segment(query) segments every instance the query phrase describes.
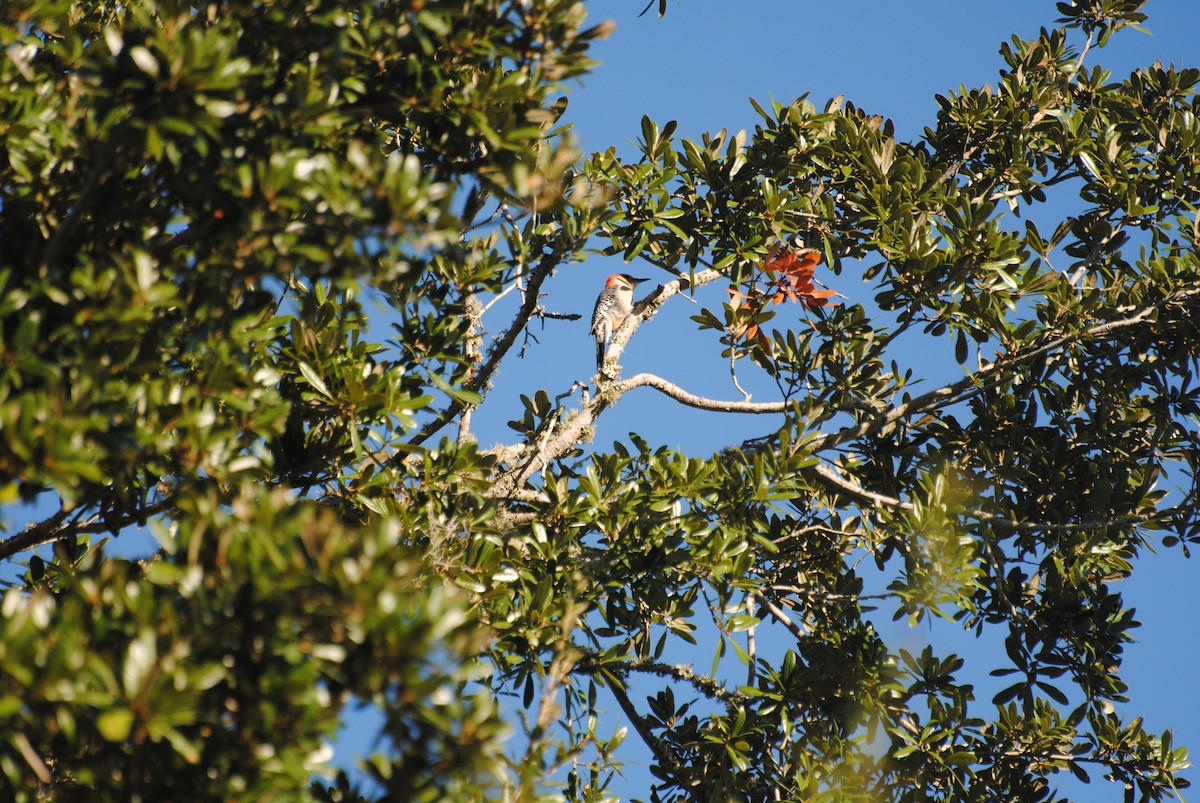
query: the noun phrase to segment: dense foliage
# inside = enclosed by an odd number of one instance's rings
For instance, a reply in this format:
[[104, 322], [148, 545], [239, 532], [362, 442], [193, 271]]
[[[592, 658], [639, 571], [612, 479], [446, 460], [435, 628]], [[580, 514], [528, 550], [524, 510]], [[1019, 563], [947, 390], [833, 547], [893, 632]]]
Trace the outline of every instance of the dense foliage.
[[[1200, 531], [1197, 496], [1200, 328], [1200, 70], [1156, 64], [1115, 78], [1092, 61], [1110, 36], [1145, 21], [1137, 0], [1060, 2], [1057, 28], [1003, 44], [999, 83], [938, 98], [940, 111], [918, 142], [896, 141], [890, 123], [845, 102], [770, 104], [755, 131], [678, 140], [673, 124], [644, 120], [637, 158], [575, 152], [562, 119], [564, 85], [593, 67], [586, 49], [612, 26], [585, 27], [583, 4], [560, 0], [216, 3], [27, 1], [0, 5], [0, 496], [7, 506], [0, 556], [16, 579], [0, 601], [0, 795], [6, 799], [601, 799], [635, 740], [652, 758], [651, 800], [1055, 800], [1059, 777], [1117, 781], [1132, 799], [1167, 799], [1186, 786], [1184, 751], [1115, 708], [1128, 691], [1117, 671], [1135, 621], [1118, 588], [1148, 545], [1185, 553]], [[638, 262], [661, 281], [622, 328], [590, 390], [531, 387], [512, 443], [477, 445], [471, 419], [540, 307], [544, 282], [607, 254]], [[651, 373], [620, 378], [620, 352], [644, 320], [693, 293], [697, 328], [715, 333], [735, 375], [759, 371], [779, 388], [773, 401], [703, 399]], [[640, 386], [724, 415], [759, 414], [763, 435], [707, 456], [649, 447], [642, 438], [590, 446], [596, 420]], [[889, 646], [871, 623], [875, 615], [944, 618], [1005, 647], [1007, 689], [977, 700], [962, 658]], [[331, 773], [329, 744], [361, 704], [382, 714], [381, 737], [357, 779]], [[914, 393], [919, 350], [947, 343], [963, 378]], [[150, 529], [160, 547], [142, 561], [113, 556], [108, 539]], [[820, 271], [861, 280], [861, 295], [830, 305]], [[793, 301], [806, 311], [789, 330], [772, 316]], [[491, 301], [512, 294], [516, 314], [498, 321]]]

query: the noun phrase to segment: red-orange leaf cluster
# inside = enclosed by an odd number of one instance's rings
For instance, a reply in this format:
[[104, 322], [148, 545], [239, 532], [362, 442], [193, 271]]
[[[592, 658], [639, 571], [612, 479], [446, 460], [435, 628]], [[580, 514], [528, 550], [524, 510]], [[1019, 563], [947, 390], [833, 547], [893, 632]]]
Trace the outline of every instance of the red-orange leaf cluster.
[[[814, 249], [793, 250], [782, 245], [775, 245], [768, 254], [760, 270], [765, 276], [766, 286], [761, 292], [755, 288], [746, 293], [730, 287], [731, 304], [733, 308], [755, 313], [762, 309], [766, 304], [781, 304], [785, 301], [799, 301], [812, 310], [831, 304], [830, 298], [837, 295], [835, 291], [817, 287], [814, 278], [814, 270], [821, 260], [821, 251]], [[746, 325], [734, 328], [733, 335], [748, 340], [754, 338], [765, 339], [757, 325]]]
[[779, 304], [786, 300], [801, 301], [813, 309], [825, 306], [830, 303], [828, 299], [837, 294], [832, 289], [817, 289], [814, 282], [814, 270], [821, 260], [821, 252], [815, 249], [793, 250], [777, 245], [769, 253], [763, 267], [764, 272], [775, 275], [769, 282], [768, 291], [772, 303]]

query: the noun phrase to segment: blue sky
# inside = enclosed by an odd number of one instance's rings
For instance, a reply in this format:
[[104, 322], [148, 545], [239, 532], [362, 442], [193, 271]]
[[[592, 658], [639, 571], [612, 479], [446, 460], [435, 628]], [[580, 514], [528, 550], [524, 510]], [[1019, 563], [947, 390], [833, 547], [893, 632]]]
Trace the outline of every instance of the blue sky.
[[[610, 0], [590, 4], [590, 23], [612, 18], [619, 24], [613, 36], [592, 51], [602, 64], [571, 92], [567, 116], [585, 152], [616, 146], [629, 156], [644, 114], [658, 122], [679, 121], [679, 136], [698, 138], [703, 131], [753, 129], [760, 119], [747, 100], [787, 102], [805, 93], [819, 107], [838, 94], [865, 110], [893, 119], [898, 139], [915, 140], [936, 117], [935, 93], [998, 82], [1000, 44], [1014, 35], [1030, 39], [1059, 16], [1054, 2], [973, 3], [956, 0], [910, 3], [859, 2], [809, 3], [792, 0], [671, 0], [664, 19], [638, 15], [647, 0]], [[1142, 554], [1132, 578], [1117, 586], [1142, 623], [1120, 672], [1132, 689], [1129, 710], [1145, 717], [1148, 730], [1174, 729], [1176, 742], [1200, 751], [1200, 701], [1191, 669], [1199, 663], [1200, 565], [1173, 550]], [[519, 395], [542, 386], [553, 397], [592, 373], [586, 319], [605, 275], [623, 271], [661, 281], [667, 278], [645, 263], [597, 257], [562, 270], [545, 286], [547, 309], [585, 316], [576, 323], [549, 321], [522, 363], [506, 364], [475, 424], [482, 445], [508, 440], [504, 422], [521, 414]], [[702, 396], [737, 398], [714, 336], [696, 330], [688, 319], [697, 309], [678, 297], [635, 335], [623, 358], [624, 375], [651, 370]], [[698, 457], [771, 429], [773, 422], [694, 411], [645, 389], [628, 394], [598, 422], [597, 449], [634, 430], [654, 444], [674, 445]], [[1151, 0], [1146, 7], [1148, 36], [1129, 29], [1089, 55], [1088, 63], [1112, 70], [1114, 81], [1156, 60], [1181, 66], [1200, 66], [1200, 4], [1194, 0]], [[955, 651], [967, 659], [983, 716], [1001, 683], [985, 675], [1003, 656], [1000, 633], [977, 641], [950, 624], [909, 628], [902, 623], [886, 630], [890, 646], [915, 651], [930, 641], [942, 652]], [[935, 379], [957, 376], [949, 338], [944, 346], [906, 357], [911, 368]], [[1090, 787], [1083, 787], [1063, 777], [1061, 789], [1081, 800], [1122, 801], [1124, 789], [1095, 777]], [[641, 759], [634, 759], [616, 793], [647, 797], [648, 777]], [[829, 283], [854, 302], [869, 299], [874, 293], [848, 270]], [[773, 386], [752, 376], [740, 378], [759, 401], [773, 399]], [[720, 291], [709, 287], [714, 306]], [[709, 659], [697, 658], [697, 670]]]

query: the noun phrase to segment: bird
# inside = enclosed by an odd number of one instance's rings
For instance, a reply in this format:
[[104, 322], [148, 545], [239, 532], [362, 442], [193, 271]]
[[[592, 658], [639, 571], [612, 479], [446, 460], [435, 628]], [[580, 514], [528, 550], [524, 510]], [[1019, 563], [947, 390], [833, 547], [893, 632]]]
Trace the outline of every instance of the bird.
[[639, 284], [648, 280], [625, 274], [613, 274], [608, 279], [595, 304], [590, 333], [596, 339], [597, 349], [597, 371], [602, 368], [608, 344], [613, 334], [622, 324], [632, 310], [634, 289]]

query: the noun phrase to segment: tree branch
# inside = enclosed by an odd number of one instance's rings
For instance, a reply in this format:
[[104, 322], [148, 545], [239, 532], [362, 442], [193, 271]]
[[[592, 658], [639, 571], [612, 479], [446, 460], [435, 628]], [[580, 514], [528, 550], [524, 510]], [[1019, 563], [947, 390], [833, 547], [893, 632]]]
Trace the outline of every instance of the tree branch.
[[842, 491], [862, 502], [868, 502], [872, 507], [879, 508], [911, 510], [915, 507], [912, 503], [867, 490], [856, 483], [842, 476], [837, 472], [823, 464], [817, 463], [811, 468], [815, 473]]
[[651, 387], [685, 405], [699, 409], [720, 412], [731, 412], [757, 414], [785, 413], [790, 405], [786, 402], [771, 402], [761, 403], [715, 400], [695, 395], [654, 374], [641, 373], [617, 383], [612, 387], [615, 392], [622, 394], [636, 387]]
[[[477, 294], [472, 290], [467, 293], [464, 304], [468, 325], [464, 346], [464, 355], [472, 364], [471, 370], [467, 377], [466, 384], [470, 385], [482, 361], [481, 344], [482, 339], [481, 335], [483, 308]], [[473, 405], [465, 407], [462, 412], [459, 423], [458, 443], [463, 444], [472, 438], [470, 430]]]
[[[487, 385], [502, 359], [510, 349], [538, 306], [540, 286], [558, 265], [562, 255], [555, 252], [543, 256], [531, 272], [522, 304], [511, 325], [489, 350], [487, 358], [479, 368], [464, 384], [464, 389], [475, 393]], [[440, 430], [464, 409], [464, 404], [456, 399], [434, 419], [429, 422], [408, 443], [409, 447], [419, 446]], [[398, 452], [392, 456], [394, 460], [403, 453]]]
[[800, 627], [793, 622], [789, 616], [771, 600], [764, 596], [760, 595], [756, 595], [757, 599], [766, 609], [770, 615], [796, 638], [798, 642], [802, 642], [807, 636]]
[[[1117, 528], [1148, 523], [1154, 520], [1169, 518], [1179, 509], [1173, 507], [1151, 513], [1130, 515], [1113, 519], [1076, 522], [1019, 521], [976, 508], [965, 509], [962, 514], [975, 518], [981, 523], [998, 525], [1022, 532], [1055, 532], [1064, 533]], [[817, 474], [838, 488], [861, 501], [870, 503], [872, 507], [909, 511], [915, 508], [913, 503], [870, 491], [819, 462], [811, 468]]]
[[110, 145], [102, 148], [96, 155], [92, 163], [89, 175], [74, 202], [71, 206], [66, 217], [45, 246], [41, 260], [41, 269], [53, 268], [57, 262], [68, 238], [72, 235], [95, 199], [101, 183], [116, 152], [116, 147]]
[[551, 432], [522, 448], [522, 452], [527, 453], [528, 457], [518, 465], [498, 477], [487, 495], [493, 498], [510, 498], [521, 491], [524, 484], [537, 470], [585, 439], [592, 425], [603, 410], [619, 396], [619, 392], [599, 394], [585, 403], [579, 410], [565, 419], [556, 431]]
[[1018, 352], [1001, 358], [959, 381], [914, 398], [868, 420], [814, 440], [809, 447], [814, 453], [837, 447], [851, 441], [879, 433], [889, 426], [910, 415], [923, 415], [969, 399], [1000, 384], [1007, 377], [1010, 370], [1057, 351], [1063, 347], [1081, 341], [1099, 339], [1154, 322], [1156, 313], [1170, 304], [1177, 302], [1193, 302], [1200, 293], [1200, 288], [1190, 288], [1174, 293], [1155, 304], [1146, 307], [1127, 318], [1101, 323], [1078, 332], [1061, 335], [1026, 352]]
[[679, 777], [682, 771], [683, 765], [670, 747], [656, 737], [632, 703], [629, 698], [626, 689], [619, 682], [613, 682], [608, 684], [618, 704], [641, 738], [654, 755], [659, 764], [673, 776]]
[[108, 532], [142, 521], [167, 509], [171, 500], [167, 498], [146, 507], [128, 513], [118, 518], [103, 518], [98, 514], [70, 522], [63, 522], [75, 509], [66, 506], [43, 521], [31, 524], [20, 532], [0, 542], [0, 560], [5, 560], [19, 553], [65, 538], [83, 534]]
[[[730, 690], [710, 676], [698, 674], [689, 666], [668, 664], [656, 661], [640, 660], [621, 665], [631, 672], [641, 672], [684, 681], [706, 696], [728, 703], [748, 704], [751, 700], [743, 694]], [[610, 663], [605, 668], [612, 673], [616, 671]]]

